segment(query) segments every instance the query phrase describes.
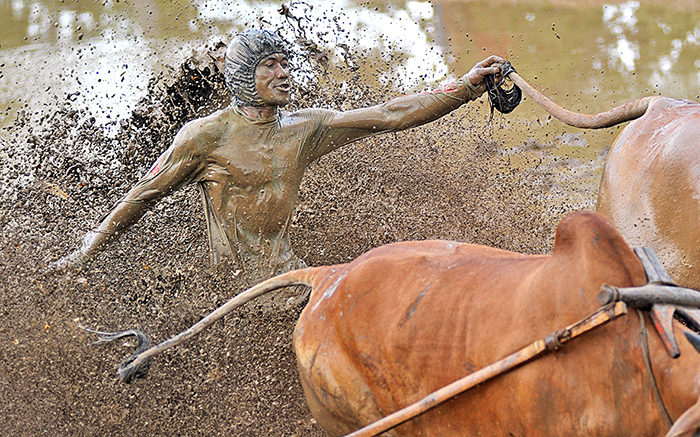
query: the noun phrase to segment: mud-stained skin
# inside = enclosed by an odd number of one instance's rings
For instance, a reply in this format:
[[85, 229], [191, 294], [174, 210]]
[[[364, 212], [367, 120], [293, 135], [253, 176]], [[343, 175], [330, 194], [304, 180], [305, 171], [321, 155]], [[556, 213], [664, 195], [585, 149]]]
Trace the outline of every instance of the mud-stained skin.
[[[330, 436], [342, 436], [412, 403], [442, 387], [598, 310], [597, 295], [603, 283], [621, 287], [642, 285], [647, 281], [641, 263], [608, 219], [598, 213], [586, 211], [569, 215], [558, 226], [552, 255], [524, 255], [481, 246], [443, 241], [398, 242], [372, 250], [350, 263], [316, 271], [311, 298], [295, 329], [294, 342], [302, 384], [313, 415]], [[643, 360], [637, 313], [633, 312], [583, 336], [563, 348], [479, 386], [394, 429], [387, 435], [400, 436], [573, 436], [665, 435], [668, 429], [653, 398], [650, 380]], [[700, 365], [700, 355], [678, 334], [681, 358], [671, 360], [648, 320], [651, 360], [664, 402], [674, 420], [698, 400], [694, 382]], [[329, 286], [336, 288], [333, 294], [324, 293]]]
[[619, 135], [608, 155], [598, 197], [597, 210], [611, 218], [629, 244], [636, 246], [649, 246], [653, 248], [674, 280], [683, 286], [700, 289], [700, 103], [659, 97], [653, 100], [644, 116], [630, 123]]
[[498, 74], [501, 58], [493, 56], [477, 64], [462, 79], [434, 91], [399, 97], [379, 105], [344, 112], [322, 109], [307, 109], [289, 113], [280, 110], [290, 97], [290, 81], [286, 54], [273, 53], [261, 60], [255, 69], [255, 86], [263, 103], [259, 106], [238, 106], [234, 104], [209, 116], [187, 123], [178, 133], [169, 149], [159, 157], [147, 173], [106, 216], [95, 231], [87, 234], [80, 249], [58, 261], [56, 269], [87, 262], [104, 248], [108, 243], [135, 223], [159, 200], [187, 184], [197, 183], [204, 206], [213, 265], [225, 258], [232, 258], [236, 267], [252, 273], [251, 278], [261, 279], [305, 265], [292, 252], [289, 230], [303, 174], [308, 165], [322, 156], [340, 147], [369, 136], [412, 128], [437, 119], [477, 98], [485, 91], [484, 78], [487, 74]]

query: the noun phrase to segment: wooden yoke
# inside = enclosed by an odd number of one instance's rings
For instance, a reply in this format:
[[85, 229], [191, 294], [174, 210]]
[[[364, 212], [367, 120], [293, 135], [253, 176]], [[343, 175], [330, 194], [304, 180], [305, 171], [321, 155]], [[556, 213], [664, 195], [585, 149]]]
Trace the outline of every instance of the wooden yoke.
[[678, 359], [680, 353], [673, 329], [673, 322], [674, 314], [678, 315], [691, 329], [700, 330], [700, 294], [697, 290], [679, 287], [668, 274], [651, 247], [633, 248], [642, 263], [646, 273], [648, 282], [645, 286], [637, 287], [618, 288], [604, 284], [597, 299], [602, 306], [617, 301], [622, 301], [635, 308], [649, 309], [653, 324], [670, 356]]

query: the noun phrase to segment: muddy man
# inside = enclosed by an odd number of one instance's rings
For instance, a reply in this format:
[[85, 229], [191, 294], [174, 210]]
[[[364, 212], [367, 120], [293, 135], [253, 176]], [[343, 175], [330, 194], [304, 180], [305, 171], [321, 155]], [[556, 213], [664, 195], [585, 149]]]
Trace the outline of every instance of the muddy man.
[[203, 201], [213, 265], [228, 257], [245, 272], [255, 271], [260, 279], [305, 265], [294, 254], [290, 243], [289, 228], [304, 171], [311, 162], [339, 147], [372, 135], [412, 128], [439, 118], [480, 96], [485, 91], [484, 76], [498, 73], [502, 58], [492, 56], [477, 64], [457, 82], [431, 92], [399, 97], [379, 105], [342, 112], [325, 109], [305, 109], [290, 113], [279, 110], [290, 100], [291, 86], [287, 46], [277, 34], [263, 30], [248, 30], [234, 37], [227, 49], [225, 67], [226, 83], [233, 95], [231, 105], [206, 117], [189, 122], [180, 129], [172, 144], [135, 186], [113, 208], [95, 230], [85, 235], [81, 248], [54, 263], [54, 269], [78, 267], [90, 260], [112, 240], [136, 222], [160, 199], [187, 184], [197, 183]]

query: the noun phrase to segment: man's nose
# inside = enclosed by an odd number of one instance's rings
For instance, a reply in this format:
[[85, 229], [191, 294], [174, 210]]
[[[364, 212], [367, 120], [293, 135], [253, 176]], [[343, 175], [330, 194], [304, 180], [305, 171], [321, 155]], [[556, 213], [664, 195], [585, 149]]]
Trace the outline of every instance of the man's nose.
[[288, 67], [286, 68], [280, 65], [279, 65], [277, 69], [276, 70], [276, 76], [280, 78], [285, 78], [289, 76]]

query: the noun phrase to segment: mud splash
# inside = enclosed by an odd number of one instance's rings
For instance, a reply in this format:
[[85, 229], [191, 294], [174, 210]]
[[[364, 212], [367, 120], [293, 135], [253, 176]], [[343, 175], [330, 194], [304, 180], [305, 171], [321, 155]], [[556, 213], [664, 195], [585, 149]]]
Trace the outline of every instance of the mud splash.
[[[118, 200], [164, 150], [183, 123], [228, 104], [219, 62], [225, 47], [217, 44], [183, 62], [175, 72], [152, 79], [148, 94], [129, 118], [109, 125], [97, 125], [92, 114], [65, 101], [41, 114], [24, 114], [0, 136], [1, 175], [0, 208], [0, 380], [0, 433], [4, 435], [257, 435], [324, 436], [308, 411], [299, 382], [290, 338], [301, 307], [286, 309], [274, 302], [252, 303], [224, 320], [199, 339], [157, 358], [148, 377], [126, 386], [117, 379], [116, 366], [133, 349], [133, 344], [90, 346], [94, 338], [80, 329], [80, 325], [103, 330], [142, 329], [157, 343], [185, 329], [249, 284], [228, 266], [211, 271], [201, 206], [194, 187], [189, 187], [162, 201], [84, 271], [55, 275], [42, 274], [45, 265], [75, 248], [84, 233]], [[323, 157], [306, 172], [293, 225], [294, 249], [310, 266], [345, 262], [378, 245], [395, 241], [438, 238], [483, 244], [528, 253], [548, 252], [555, 224], [570, 208], [566, 205], [552, 209], [546, 202], [551, 184], [546, 173], [514, 169], [485, 124], [489, 106], [482, 101], [424, 127], [362, 141]], [[354, 93], [349, 97], [332, 91], [340, 88], [317, 82], [300, 87], [296, 106], [321, 105], [335, 109], [377, 103], [385, 92], [372, 88], [348, 66]], [[332, 84], [332, 76], [321, 79]]]

